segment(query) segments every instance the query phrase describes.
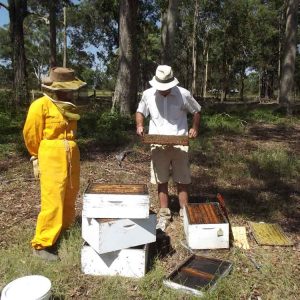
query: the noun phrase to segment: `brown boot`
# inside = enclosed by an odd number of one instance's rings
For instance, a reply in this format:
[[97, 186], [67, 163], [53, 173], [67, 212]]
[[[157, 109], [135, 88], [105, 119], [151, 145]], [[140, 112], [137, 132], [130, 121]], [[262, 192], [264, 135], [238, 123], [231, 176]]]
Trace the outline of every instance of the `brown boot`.
[[36, 249], [33, 249], [33, 255], [47, 261], [57, 261], [59, 259], [58, 255], [54, 252], [47, 248], [39, 250]]

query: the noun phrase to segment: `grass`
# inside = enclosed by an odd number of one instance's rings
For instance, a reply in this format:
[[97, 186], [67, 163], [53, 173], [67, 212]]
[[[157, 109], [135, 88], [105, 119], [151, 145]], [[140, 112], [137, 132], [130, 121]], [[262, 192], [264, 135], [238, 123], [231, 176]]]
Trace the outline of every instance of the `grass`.
[[[290, 238], [297, 242], [299, 220], [296, 212], [300, 199], [297, 187], [300, 176], [299, 150], [295, 147], [299, 131], [294, 127], [300, 125], [299, 117], [291, 119], [267, 110], [259, 110], [238, 114], [204, 114], [199, 138], [191, 142], [191, 164], [193, 172], [192, 193], [203, 197], [220, 192], [224, 195], [233, 225], [246, 226], [248, 221], [276, 222], [282, 225]], [[170, 234], [175, 254], [156, 259], [154, 265], [144, 278], [138, 280], [120, 277], [90, 276], [81, 273], [80, 252], [83, 241], [81, 237], [81, 227], [78, 222], [61, 238], [59, 250], [60, 262], [47, 263], [33, 257], [29, 243], [34, 233], [35, 221], [38, 210], [38, 183], [30, 181], [31, 172], [28, 161], [23, 158], [23, 143], [19, 138], [23, 120], [22, 115], [11, 122], [7, 114], [1, 112], [0, 172], [1, 179], [0, 192], [2, 196], [0, 210], [0, 229], [4, 231], [0, 236], [0, 290], [9, 282], [21, 276], [32, 274], [46, 275], [53, 283], [53, 299], [181, 299], [190, 300], [198, 298], [163, 286], [163, 279], [181, 261], [190, 254], [180, 243], [184, 236], [180, 223], [175, 217], [174, 226]], [[283, 299], [292, 300], [298, 298], [300, 277], [299, 260], [299, 250], [291, 247], [259, 247], [249, 233], [248, 238], [252, 248], [247, 252], [234, 247], [229, 250], [217, 250], [199, 251], [198, 254], [229, 260], [234, 264], [230, 275], [220, 280], [215, 288], [204, 295], [204, 300], [223, 299]], [[82, 159], [82, 185], [86, 185], [90, 179], [102, 179], [106, 182], [112, 181], [133, 180], [137, 173], [139, 181], [148, 180], [142, 173], [143, 169], [142, 164], [148, 170], [149, 159], [146, 148], [135, 141], [133, 155], [126, 158], [121, 169], [114, 163], [113, 158], [120, 147], [126, 147], [134, 131], [133, 119], [124, 119], [119, 116], [95, 109], [84, 115], [79, 124], [80, 148], [86, 154], [96, 153], [94, 158]], [[267, 139], [252, 134], [251, 126], [256, 126], [269, 132], [269, 126], [280, 131], [293, 127], [293, 140]], [[263, 266], [258, 271], [248, 257], [252, 257]], [[150, 191], [152, 199], [156, 199], [156, 189]], [[14, 211], [10, 214], [4, 211]], [[36, 198], [33, 205], [32, 198]]]
[[[141, 299], [197, 299], [197, 298], [165, 287], [162, 283], [166, 273], [161, 263], [158, 259], [152, 270], [143, 278], [139, 280], [129, 279], [116, 276], [112, 277], [88, 276], [80, 273], [80, 249], [82, 242], [78, 224], [62, 237], [59, 253], [62, 261], [50, 263], [32, 257], [28, 243], [33, 233], [28, 227], [19, 228], [9, 248], [0, 250], [0, 287], [19, 277], [32, 274], [39, 274], [50, 278], [53, 287], [52, 291], [53, 299], [130, 299], [134, 298]], [[280, 258], [272, 256], [267, 249], [257, 249], [253, 258], [262, 265], [261, 270], [256, 270], [248, 257], [251, 253], [236, 249], [231, 252], [229, 260], [233, 262], [234, 266], [230, 275], [221, 280], [215, 288], [205, 295], [203, 299], [247, 299], [252, 295], [259, 295], [264, 299], [297, 299], [300, 275], [297, 271], [295, 252], [289, 248], [283, 250], [279, 249]], [[284, 261], [284, 270], [278, 269], [277, 264]], [[288, 290], [284, 287], [289, 286]]]
[[282, 149], [258, 149], [252, 153], [249, 159], [249, 163], [253, 176], [258, 176], [256, 177], [266, 179], [279, 178], [288, 178], [290, 179], [295, 178], [299, 175], [300, 169], [300, 158], [294, 154]]

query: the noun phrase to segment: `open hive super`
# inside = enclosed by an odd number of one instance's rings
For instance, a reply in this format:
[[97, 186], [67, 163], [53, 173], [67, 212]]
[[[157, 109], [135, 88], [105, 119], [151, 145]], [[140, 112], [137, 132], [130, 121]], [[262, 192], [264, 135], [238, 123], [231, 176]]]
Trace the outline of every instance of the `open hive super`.
[[200, 204], [190, 204], [186, 206], [187, 211], [187, 215], [189, 219], [189, 224], [215, 224], [226, 223], [226, 220], [219, 207], [217, 203], [204, 203]]

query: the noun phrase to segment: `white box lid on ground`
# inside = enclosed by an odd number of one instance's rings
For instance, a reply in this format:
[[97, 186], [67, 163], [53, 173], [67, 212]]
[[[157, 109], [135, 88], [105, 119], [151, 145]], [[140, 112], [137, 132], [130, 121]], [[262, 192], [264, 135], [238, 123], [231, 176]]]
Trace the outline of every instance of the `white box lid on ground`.
[[142, 245], [138, 247], [124, 249], [107, 253], [102, 254], [98, 254], [91, 246], [84, 245], [81, 251], [81, 268], [83, 273], [91, 275], [111, 275], [109, 276], [118, 275], [128, 277], [139, 278], [144, 276], [146, 272], [147, 268], [148, 254], [148, 245]]
[[122, 249], [141, 245], [151, 243], [156, 241], [156, 213], [150, 213], [148, 219], [98, 219], [82, 217], [82, 237], [94, 250], [100, 254]]
[[223, 214], [220, 208], [218, 203], [190, 203], [184, 207], [184, 229], [188, 246], [192, 249], [214, 249], [229, 248], [229, 224], [227, 220]]
[[142, 184], [113, 184], [91, 183], [86, 190], [83, 196], [83, 216], [91, 218], [139, 218], [143, 219], [149, 217], [150, 200], [146, 185]]

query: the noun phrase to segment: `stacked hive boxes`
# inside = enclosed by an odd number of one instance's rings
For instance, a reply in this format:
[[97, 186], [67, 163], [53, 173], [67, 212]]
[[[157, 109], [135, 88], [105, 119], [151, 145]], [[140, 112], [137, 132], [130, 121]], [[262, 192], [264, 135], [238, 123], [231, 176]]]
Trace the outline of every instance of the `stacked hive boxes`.
[[148, 244], [156, 241], [156, 215], [149, 211], [150, 205], [149, 196], [146, 186], [138, 184], [132, 185], [120, 185], [93, 183], [88, 186], [83, 198], [82, 225], [82, 236], [86, 243], [83, 247], [81, 253], [81, 260], [82, 270], [85, 274], [98, 275], [119, 275], [129, 277], [140, 277], [144, 276], [147, 268], [148, 248]]

